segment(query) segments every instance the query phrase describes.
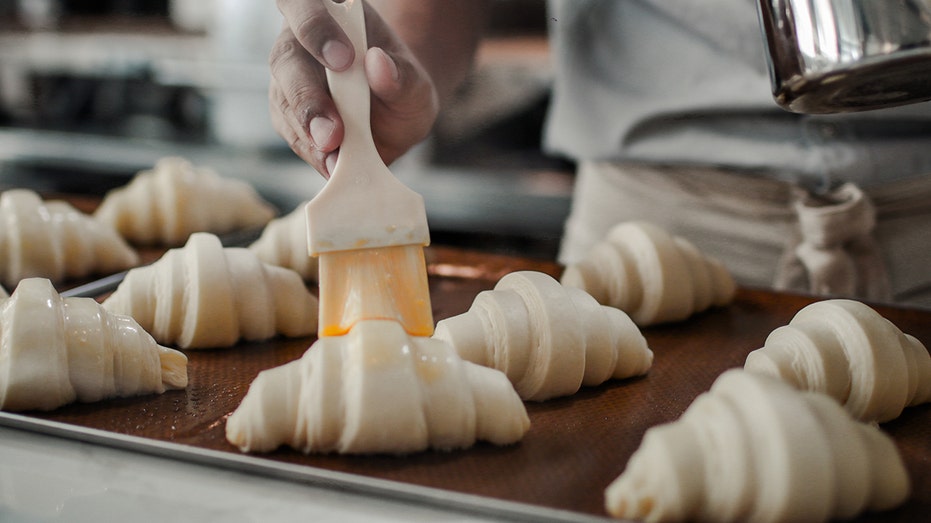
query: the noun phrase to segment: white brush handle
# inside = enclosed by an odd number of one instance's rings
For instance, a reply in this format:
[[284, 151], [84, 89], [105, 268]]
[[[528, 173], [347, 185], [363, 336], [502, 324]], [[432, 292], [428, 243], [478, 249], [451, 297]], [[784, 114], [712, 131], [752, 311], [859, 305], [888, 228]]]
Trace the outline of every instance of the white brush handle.
[[429, 235], [423, 198], [398, 180], [387, 167], [375, 147], [370, 121], [370, 91], [364, 68], [366, 41], [362, 0], [347, 0], [340, 2], [325, 0], [324, 4], [332, 16], [352, 41], [355, 57], [350, 67], [342, 72], [326, 71], [331, 94], [343, 121], [345, 132], [336, 164], [327, 183], [306, 207], [309, 254], [313, 256], [326, 252], [345, 251], [366, 248], [429, 244]]
[[[352, 151], [352, 155], [340, 155], [338, 162], [349, 163], [355, 158], [377, 153], [370, 125], [370, 90], [364, 68], [364, 58], [367, 47], [363, 6], [362, 0], [345, 0], [341, 2], [325, 0], [324, 4], [331, 15], [350, 39], [354, 52], [354, 60], [348, 69], [337, 72], [326, 68], [326, 75], [331, 95], [344, 124], [344, 136], [340, 151]], [[370, 171], [366, 169], [352, 169], [353, 174], [364, 175]], [[344, 166], [338, 171], [350, 171], [349, 166]]]

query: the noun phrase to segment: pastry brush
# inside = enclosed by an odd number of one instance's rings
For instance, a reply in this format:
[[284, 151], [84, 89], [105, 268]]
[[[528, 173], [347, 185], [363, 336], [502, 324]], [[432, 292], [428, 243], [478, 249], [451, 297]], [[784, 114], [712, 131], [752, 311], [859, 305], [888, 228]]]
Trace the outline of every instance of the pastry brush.
[[397, 180], [377, 152], [370, 124], [370, 91], [363, 65], [364, 54], [367, 47], [362, 0], [328, 1], [323, 3], [353, 43], [355, 59], [348, 69], [338, 72], [327, 69], [326, 73], [331, 95], [344, 124], [344, 136], [335, 165], [326, 184], [306, 206], [309, 253], [318, 258], [319, 304], [318, 336], [336, 336], [346, 334], [356, 322], [365, 319], [390, 319], [398, 321], [410, 335], [430, 336], [434, 329], [423, 247], [429, 244], [429, 234], [423, 197]]

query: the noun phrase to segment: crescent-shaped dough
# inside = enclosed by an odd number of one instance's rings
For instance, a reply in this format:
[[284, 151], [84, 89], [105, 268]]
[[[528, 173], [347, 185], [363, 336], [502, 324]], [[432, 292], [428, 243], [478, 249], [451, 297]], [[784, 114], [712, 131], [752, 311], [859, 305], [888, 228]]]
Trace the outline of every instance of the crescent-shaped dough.
[[498, 371], [462, 361], [448, 344], [430, 338], [409, 336], [398, 322], [387, 320], [368, 320], [357, 323], [346, 336], [319, 338], [299, 360], [260, 373], [251, 385], [241, 404], [227, 420], [226, 439], [243, 451], [271, 451], [284, 444], [305, 452], [335, 452], [351, 454], [387, 453], [406, 454], [431, 448], [452, 449], [469, 447], [479, 439], [502, 445], [518, 442], [529, 428], [529, 419], [523, 404], [506, 377]]
[[299, 275], [292, 270], [263, 263], [247, 248], [224, 248], [216, 236], [209, 233], [193, 233], [183, 248], [171, 249], [152, 265], [131, 269], [119, 287], [102, 303], [108, 310], [132, 316], [161, 343], [186, 348], [212, 348], [233, 346], [240, 338], [251, 341], [267, 339], [277, 334], [293, 337], [313, 335], [317, 327], [317, 298], [307, 289]]
[[91, 275], [122, 271], [138, 263], [138, 255], [111, 227], [97, 222], [65, 201], [55, 200], [44, 201], [36, 192], [26, 189], [12, 189], [0, 194], [0, 281], [12, 289], [24, 278], [37, 277], [48, 278], [55, 283]]
[[839, 404], [822, 393], [800, 391], [775, 378], [734, 368], [719, 377], [708, 392], [696, 398], [679, 420], [650, 428], [621, 475], [605, 489], [606, 510], [615, 517], [647, 521], [784, 522], [823, 522], [833, 518], [848, 519], [866, 511], [888, 510], [904, 502], [910, 493], [910, 480], [894, 442], [875, 426], [854, 420]]
[[130, 317], [109, 313], [91, 298], [62, 298], [46, 278], [27, 278], [20, 282], [11, 296], [0, 301], [0, 408], [13, 411], [37, 409], [50, 410], [74, 401], [93, 402], [108, 398], [163, 392], [170, 388], [183, 388], [187, 386], [187, 357], [180, 352], [161, 346]]
[[479, 293], [468, 312], [438, 322], [433, 337], [449, 342], [465, 360], [504, 371], [523, 399], [539, 401], [576, 393], [581, 386], [594, 386], [612, 378], [621, 379], [645, 374], [652, 365], [653, 355], [639, 329], [627, 315], [618, 309], [601, 305], [579, 288], [565, 287], [544, 272], [519, 271], [504, 275], [492, 290]]
[[566, 267], [561, 279], [564, 285], [581, 288], [593, 296], [600, 303], [621, 309], [629, 314], [639, 326], [643, 326], [683, 320], [712, 306], [721, 306], [730, 302], [735, 295], [736, 285], [731, 275], [719, 261], [704, 255], [694, 245], [683, 238], [671, 235], [653, 224], [642, 222], [624, 222], [612, 228], [603, 241], [596, 245], [584, 260]]
[[866, 304], [848, 299], [831, 299], [816, 302], [801, 309], [787, 325], [775, 329], [766, 339], [763, 347], [750, 353], [744, 365], [745, 369], [778, 377], [799, 388], [823, 392], [836, 399], [855, 417], [863, 421], [885, 422], [898, 417], [904, 408], [931, 401], [931, 355], [918, 339], [902, 332], [892, 323]]
[[267, 263], [292, 269], [299, 273], [305, 281], [316, 281], [318, 276], [318, 258], [310, 256], [309, 252], [307, 230], [307, 218], [305, 210], [306, 202], [299, 205], [290, 213], [282, 217], [271, 220], [264, 229], [261, 235], [249, 248], [263, 261]]
[[112, 190], [107, 194], [94, 214], [96, 219], [113, 227], [130, 242], [143, 245], [182, 245], [193, 232], [207, 232], [222, 234], [236, 230], [263, 226], [277, 214], [273, 207], [261, 198], [251, 185], [241, 180], [222, 177], [209, 168], [194, 166], [183, 158], [169, 157], [159, 160], [152, 170], [140, 171], [127, 185]]

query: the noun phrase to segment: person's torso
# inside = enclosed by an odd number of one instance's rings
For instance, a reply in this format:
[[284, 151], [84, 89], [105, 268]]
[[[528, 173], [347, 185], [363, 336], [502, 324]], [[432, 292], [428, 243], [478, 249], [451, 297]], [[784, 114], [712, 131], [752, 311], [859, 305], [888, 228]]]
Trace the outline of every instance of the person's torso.
[[549, 13], [555, 75], [553, 98], [544, 138], [548, 151], [578, 160], [604, 160], [711, 165], [758, 170], [820, 186], [852, 181], [867, 185], [883, 180], [931, 173], [931, 102], [887, 110], [835, 115], [799, 115], [782, 110], [773, 101], [755, 0], [710, 0], [699, 2], [680, 0], [552, 0]]

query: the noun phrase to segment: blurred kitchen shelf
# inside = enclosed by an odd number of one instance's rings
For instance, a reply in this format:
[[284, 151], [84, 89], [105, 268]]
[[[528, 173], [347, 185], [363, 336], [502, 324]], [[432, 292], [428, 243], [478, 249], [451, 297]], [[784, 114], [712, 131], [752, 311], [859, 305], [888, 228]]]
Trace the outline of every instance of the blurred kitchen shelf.
[[[176, 31], [167, 22], [155, 17], [142, 19], [110, 17], [82, 23], [69, 24], [56, 31], [9, 30], [0, 32], [0, 62], [6, 67], [22, 67], [34, 72], [68, 72], [73, 74], [112, 75], [124, 75], [142, 69], [158, 71], [171, 80], [178, 64], [188, 64], [211, 61], [212, 53], [209, 40], [204, 34]], [[191, 67], [185, 82], [200, 80], [197, 70]]]

